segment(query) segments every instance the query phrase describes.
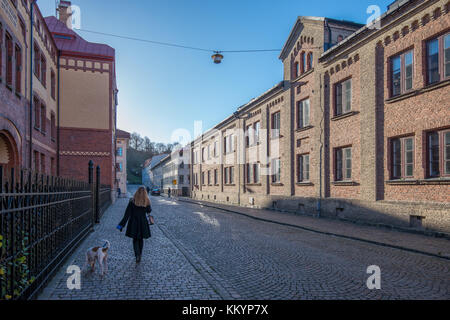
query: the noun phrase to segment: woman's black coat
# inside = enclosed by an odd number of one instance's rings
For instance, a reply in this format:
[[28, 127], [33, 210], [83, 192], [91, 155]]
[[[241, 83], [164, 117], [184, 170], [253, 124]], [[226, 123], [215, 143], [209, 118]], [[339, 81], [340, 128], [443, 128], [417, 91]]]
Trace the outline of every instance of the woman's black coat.
[[126, 210], [123, 218], [119, 224], [122, 228], [126, 225], [128, 220], [128, 226], [126, 232], [126, 236], [131, 238], [144, 239], [151, 237], [150, 229], [146, 214], [152, 212], [151, 206], [143, 207], [136, 206], [131, 199]]

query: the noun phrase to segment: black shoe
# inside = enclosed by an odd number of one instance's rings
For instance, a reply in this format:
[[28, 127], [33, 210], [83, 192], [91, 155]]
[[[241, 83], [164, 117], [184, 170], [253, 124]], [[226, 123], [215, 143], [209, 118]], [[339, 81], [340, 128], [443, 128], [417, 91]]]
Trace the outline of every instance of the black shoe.
[[136, 257], [136, 263], [140, 263], [141, 259], [141, 256], [139, 255], [137, 256]]

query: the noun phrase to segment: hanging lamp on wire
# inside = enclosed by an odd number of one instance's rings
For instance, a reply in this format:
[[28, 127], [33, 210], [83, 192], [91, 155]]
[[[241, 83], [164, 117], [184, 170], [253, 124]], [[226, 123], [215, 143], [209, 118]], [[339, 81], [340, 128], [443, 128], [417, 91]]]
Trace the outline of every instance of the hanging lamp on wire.
[[212, 58], [215, 64], [220, 64], [223, 58], [223, 56], [219, 51], [215, 51], [215, 52], [212, 56]]

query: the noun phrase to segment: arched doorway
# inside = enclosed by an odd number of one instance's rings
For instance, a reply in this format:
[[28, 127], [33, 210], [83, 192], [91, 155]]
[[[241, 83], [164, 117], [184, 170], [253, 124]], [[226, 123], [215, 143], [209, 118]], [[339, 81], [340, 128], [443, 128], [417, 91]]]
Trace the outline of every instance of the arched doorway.
[[4, 131], [0, 131], [0, 165], [6, 167], [19, 166], [19, 159], [18, 155], [17, 146], [13, 138], [8, 132]]

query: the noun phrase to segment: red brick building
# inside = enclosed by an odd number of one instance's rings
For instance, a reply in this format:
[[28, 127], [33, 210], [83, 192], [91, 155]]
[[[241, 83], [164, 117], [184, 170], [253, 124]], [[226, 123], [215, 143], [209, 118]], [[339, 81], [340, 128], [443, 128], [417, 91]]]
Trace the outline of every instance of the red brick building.
[[[31, 6], [29, 1], [3, 1], [0, 7], [0, 164], [4, 166], [28, 167], [37, 171], [49, 174], [56, 174], [57, 160], [57, 131], [56, 124], [58, 108], [57, 103], [58, 90], [56, 85], [57, 81], [57, 49], [38, 6], [34, 5], [34, 20], [33, 33], [34, 43], [30, 45]], [[31, 79], [33, 86], [32, 94], [30, 91]], [[32, 145], [30, 150], [30, 132], [31, 134]], [[30, 107], [30, 94], [33, 103]], [[34, 55], [29, 54], [31, 48]]]
[[[194, 198], [260, 208], [272, 208], [299, 213], [312, 214], [372, 223], [426, 229], [450, 233], [450, 2], [446, 0], [400, 0], [392, 3], [379, 20], [379, 25], [365, 25], [319, 17], [299, 17], [296, 22], [280, 55], [284, 68], [283, 85], [275, 87], [237, 110], [234, 114], [192, 142], [192, 194]], [[259, 128], [258, 139], [255, 145], [255, 128]], [[227, 144], [227, 137], [231, 137], [231, 151]], [[210, 150], [220, 150], [211, 157]], [[268, 155], [271, 161], [260, 161]], [[226, 133], [234, 129], [235, 133]]]
[[60, 175], [81, 180], [88, 180], [87, 169], [89, 160], [93, 160], [95, 166], [99, 165], [101, 169], [101, 183], [116, 189], [116, 172], [115, 157], [117, 93], [115, 67], [115, 50], [107, 45], [88, 42], [71, 29], [71, 24], [66, 21], [71, 20], [70, 1], [61, 1], [59, 7], [59, 20], [55, 17], [47, 17], [45, 20], [60, 53], [59, 59], [60, 67]]

